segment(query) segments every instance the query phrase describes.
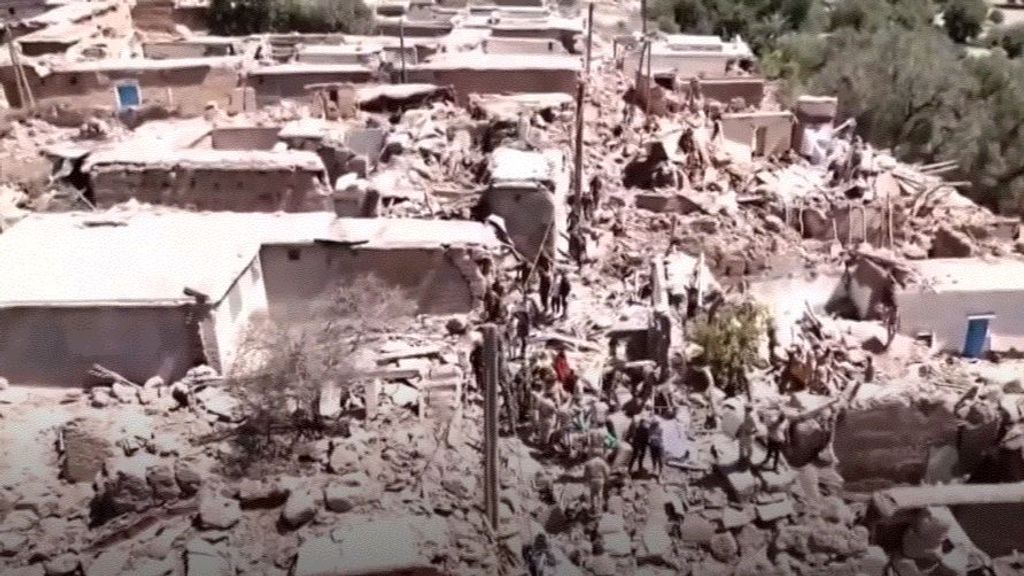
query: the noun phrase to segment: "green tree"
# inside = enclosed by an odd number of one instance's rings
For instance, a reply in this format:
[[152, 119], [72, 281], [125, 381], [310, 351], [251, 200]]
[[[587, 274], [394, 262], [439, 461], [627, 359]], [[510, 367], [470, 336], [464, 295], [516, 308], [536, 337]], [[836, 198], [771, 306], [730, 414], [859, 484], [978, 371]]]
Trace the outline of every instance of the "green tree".
[[962, 43], [974, 38], [980, 33], [988, 12], [988, 7], [984, 0], [948, 0], [943, 13], [943, 20], [945, 29], [950, 38], [955, 42]]
[[769, 315], [762, 306], [751, 300], [738, 303], [725, 304], [698, 320], [693, 333], [693, 341], [702, 348], [701, 361], [710, 368], [716, 379], [726, 393], [732, 395], [749, 392], [746, 373], [758, 362], [759, 357], [758, 352], [768, 326]]
[[292, 32], [325, 33], [334, 32], [364, 34], [372, 28], [372, 13], [362, 0], [211, 0], [209, 15], [209, 24], [212, 32], [216, 34], [241, 35], [268, 32]]
[[892, 148], [902, 158], [917, 160], [929, 160], [935, 157], [937, 147], [955, 126], [958, 115], [963, 108], [968, 83], [957, 62], [957, 54], [952, 44], [940, 33], [926, 27], [910, 31], [890, 26], [869, 34], [851, 34], [833, 44], [832, 49], [846, 56], [841, 58], [831, 52], [826, 64], [811, 82], [811, 89], [817, 93], [841, 95], [840, 105], [844, 114], [857, 118], [859, 132], [869, 141], [880, 147]]

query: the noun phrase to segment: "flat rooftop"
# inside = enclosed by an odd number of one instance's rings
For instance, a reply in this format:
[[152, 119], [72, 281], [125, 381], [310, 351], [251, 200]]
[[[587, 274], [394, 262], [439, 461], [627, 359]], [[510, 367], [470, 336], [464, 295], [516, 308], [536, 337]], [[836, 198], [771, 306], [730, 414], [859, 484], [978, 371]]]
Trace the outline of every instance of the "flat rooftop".
[[916, 272], [916, 282], [904, 291], [920, 291], [940, 293], [957, 292], [979, 292], [1024, 291], [1024, 261], [1010, 258], [991, 259], [969, 258], [940, 258], [911, 261], [906, 264]]
[[340, 74], [363, 73], [369, 74], [373, 71], [365, 66], [357, 64], [322, 64], [300, 63], [290, 63], [285, 64], [262, 66], [248, 70], [248, 76], [285, 75], [318, 74]]
[[243, 58], [239, 56], [222, 56], [220, 57], [150, 59], [139, 58], [133, 59], [113, 59], [77, 62], [63, 62], [53, 66], [52, 72], [73, 73], [166, 70], [193, 68], [228, 68], [241, 66]]
[[481, 52], [464, 52], [452, 54], [441, 54], [427, 62], [421, 63], [409, 68], [419, 70], [501, 70], [516, 71], [539, 70], [551, 70], [580, 71], [582, 67], [580, 57], [571, 55], [551, 54], [534, 55], [508, 54], [489, 54]]
[[326, 169], [317, 153], [309, 151], [286, 150], [280, 151], [258, 150], [229, 150], [195, 149], [190, 148], [157, 150], [142, 148], [129, 144], [109, 150], [98, 151], [88, 156], [83, 167], [85, 171], [97, 171], [120, 169], [127, 167], [150, 170], [168, 170], [179, 168], [218, 170], [263, 170], [297, 170], [311, 172], [320, 172]]
[[153, 213], [111, 213], [32, 214], [0, 236], [0, 269], [18, 273], [0, 274], [0, 308], [40, 306], [173, 306], [194, 302], [182, 291], [187, 287], [208, 295], [213, 302], [219, 302], [258, 253], [259, 244], [250, 232], [251, 223], [235, 214]]

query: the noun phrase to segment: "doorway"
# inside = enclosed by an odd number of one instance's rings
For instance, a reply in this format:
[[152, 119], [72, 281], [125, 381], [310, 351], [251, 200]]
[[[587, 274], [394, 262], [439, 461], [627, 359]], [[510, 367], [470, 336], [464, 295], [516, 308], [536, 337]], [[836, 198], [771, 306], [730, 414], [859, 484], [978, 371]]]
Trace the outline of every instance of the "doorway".
[[986, 350], [988, 344], [990, 323], [994, 316], [990, 315], [983, 316], [969, 316], [967, 331], [964, 342], [962, 356], [969, 358], [980, 358]]

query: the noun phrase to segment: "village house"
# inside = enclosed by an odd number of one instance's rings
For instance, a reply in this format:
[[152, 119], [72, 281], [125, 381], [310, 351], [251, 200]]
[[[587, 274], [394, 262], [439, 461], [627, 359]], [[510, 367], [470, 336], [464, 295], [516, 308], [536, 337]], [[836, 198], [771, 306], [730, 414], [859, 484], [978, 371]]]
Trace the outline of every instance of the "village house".
[[792, 135], [796, 124], [793, 114], [787, 111], [754, 111], [721, 114], [722, 136], [725, 142], [725, 148], [736, 161], [749, 163], [752, 157], [778, 157], [788, 152], [792, 147]]
[[885, 322], [892, 320], [889, 311], [895, 305], [899, 333], [929, 343], [932, 349], [957, 353], [970, 358], [982, 357], [987, 352], [1024, 351], [1024, 321], [1020, 311], [1024, 296], [1024, 262], [1016, 259], [944, 258], [904, 261], [894, 261], [862, 255], [850, 269], [836, 293], [848, 296], [854, 317]]
[[316, 153], [305, 151], [231, 150], [197, 149], [146, 150], [128, 146], [120, 146], [113, 149], [94, 152], [87, 157], [82, 169], [89, 177], [89, 195], [95, 204], [102, 207], [110, 206], [133, 198], [143, 202], [208, 210], [227, 210], [261, 212], [287, 211], [292, 212], [325, 210], [330, 208], [330, 189], [324, 164]]
[[529, 259], [534, 259], [542, 250], [554, 255], [557, 248], [567, 249], [567, 245], [562, 237], [566, 227], [566, 197], [569, 185], [569, 173], [564, 155], [559, 149], [550, 149], [544, 152], [519, 150], [512, 148], [505, 147], [494, 150], [489, 160], [489, 182], [476, 208], [476, 218], [485, 218], [492, 215], [500, 217], [515, 249]]
[[0, 12], [6, 20], [13, 22], [23, 19], [29, 19], [44, 13], [64, 3], [57, 0], [0, 0]]
[[306, 87], [313, 85], [328, 83], [352, 83], [359, 84], [373, 82], [377, 76], [377, 69], [360, 64], [323, 64], [290, 63], [264, 66], [249, 70], [245, 83], [254, 90], [257, 105], [262, 106], [274, 105], [285, 99], [307, 102], [312, 98]]
[[148, 59], [170, 59], [238, 56], [244, 53], [243, 43], [245, 39], [234, 37], [212, 36], [192, 36], [185, 39], [143, 42], [142, 47], [144, 57]]
[[176, 33], [179, 27], [184, 27], [193, 32], [205, 32], [208, 27], [209, 0], [134, 0], [131, 12], [134, 25], [139, 30], [155, 32]]
[[339, 284], [351, 282], [361, 276], [372, 275], [389, 285], [403, 290], [422, 314], [444, 314], [467, 313], [482, 299], [486, 284], [481, 268], [502, 245], [491, 227], [479, 222], [442, 220], [356, 218], [335, 218], [332, 213], [288, 214], [288, 222], [300, 222], [289, 226], [295, 232], [290, 239], [278, 233], [275, 240], [264, 242], [260, 257], [266, 273], [266, 289], [272, 317], [281, 320], [301, 321], [314, 312], [317, 301], [326, 291]]
[[986, 260], [974, 258], [940, 258], [907, 262], [913, 271], [915, 280], [894, 290], [895, 304], [899, 314], [899, 330], [904, 334], [929, 340], [935, 349], [960, 352], [965, 357], [978, 358], [989, 352], [1024, 351], [1024, 316], [1021, 312], [1024, 301], [1024, 262], [1013, 259]]
[[[652, 76], [670, 74], [684, 79], [695, 78], [717, 78], [725, 76], [728, 69], [734, 65], [745, 65], [753, 60], [753, 55], [746, 43], [739, 39], [729, 42], [714, 36], [667, 35], [660, 40], [652, 43], [649, 48], [650, 59], [644, 54], [644, 74], [650, 69]], [[634, 42], [635, 47], [626, 52], [623, 62], [624, 73], [630, 76], [636, 76], [644, 44]]]
[[0, 376], [35, 385], [76, 386], [88, 380], [87, 374], [92, 364], [100, 364], [140, 383], [156, 374], [171, 382], [193, 366], [204, 362], [222, 371], [230, 370], [238, 341], [251, 316], [267, 308], [257, 241], [251, 238], [244, 220], [208, 214], [88, 213], [38, 214], [29, 216], [0, 236], [0, 269], [19, 272], [0, 276]]
[[[190, 116], [201, 114], [211, 102], [226, 110], [242, 111], [246, 95], [240, 84], [241, 58], [235, 57], [152, 60], [146, 59], [120, 59], [74, 62], [62, 62], [51, 67], [37, 66], [22, 66], [32, 94], [38, 106], [54, 106], [78, 109], [96, 109], [119, 110], [154, 105], [177, 111], [179, 115]], [[0, 81], [11, 107], [23, 106], [13, 67], [0, 68]]]
[[406, 293], [421, 314], [468, 313], [479, 302], [487, 285], [483, 273], [501, 244], [490, 226], [479, 222], [402, 219], [338, 219], [332, 212], [284, 213], [191, 212], [170, 208], [124, 206], [101, 212], [30, 215], [0, 236], [0, 267], [21, 272], [0, 277], [0, 376], [33, 385], [70, 386], [87, 382], [89, 369], [97, 363], [140, 383], [156, 374], [171, 382], [193, 366], [205, 362], [221, 372], [229, 372], [250, 319], [267, 314], [283, 322], [309, 319], [324, 291], [369, 274]]
[[407, 73], [408, 81], [452, 86], [457, 103], [464, 106], [468, 104], [470, 94], [497, 94], [509, 92], [528, 92], [541, 93], [558, 92], [573, 95], [575, 91], [582, 65], [578, 57], [558, 54], [531, 55], [528, 59], [516, 54], [488, 54], [473, 52], [453, 54], [439, 54], [429, 61], [409, 68]]
[[86, 26], [97, 33], [105, 31], [120, 34], [129, 34], [132, 30], [132, 21], [128, 3], [120, 0], [101, 0], [97, 1], [75, 1], [52, 5], [46, 4], [50, 9], [38, 14], [17, 19], [11, 28], [11, 33], [16, 39], [37, 31], [53, 27], [61, 27], [68, 31], [73, 26]]

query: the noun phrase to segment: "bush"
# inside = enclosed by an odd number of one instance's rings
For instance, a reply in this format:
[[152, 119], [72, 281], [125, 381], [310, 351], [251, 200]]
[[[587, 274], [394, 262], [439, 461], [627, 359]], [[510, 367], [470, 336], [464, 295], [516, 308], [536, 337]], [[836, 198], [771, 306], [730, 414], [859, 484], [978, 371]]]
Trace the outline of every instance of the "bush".
[[764, 307], [752, 301], [746, 301], [736, 304], [724, 304], [704, 318], [699, 319], [694, 331], [694, 342], [702, 347], [702, 361], [710, 368], [721, 388], [730, 395], [750, 392], [747, 383], [746, 372], [757, 363], [760, 344], [767, 331], [769, 316]]
[[362, 0], [211, 0], [209, 15], [209, 24], [212, 33], [226, 35], [243, 35], [268, 32], [337, 33], [365, 34], [372, 29], [373, 16], [371, 11]]
[[312, 321], [299, 324], [282, 324], [267, 320], [253, 324], [242, 343], [232, 374], [227, 379], [227, 391], [241, 403], [238, 411], [243, 421], [234, 433], [235, 460], [232, 464], [243, 471], [258, 463], [265, 463], [290, 454], [295, 443], [303, 439], [320, 435], [326, 424], [319, 417], [319, 403], [322, 390], [327, 383], [341, 388], [344, 397], [357, 374], [352, 355], [372, 339], [386, 332], [405, 328], [414, 315], [415, 306], [402, 291], [389, 287], [373, 276], [365, 276], [337, 286], [315, 305]]

